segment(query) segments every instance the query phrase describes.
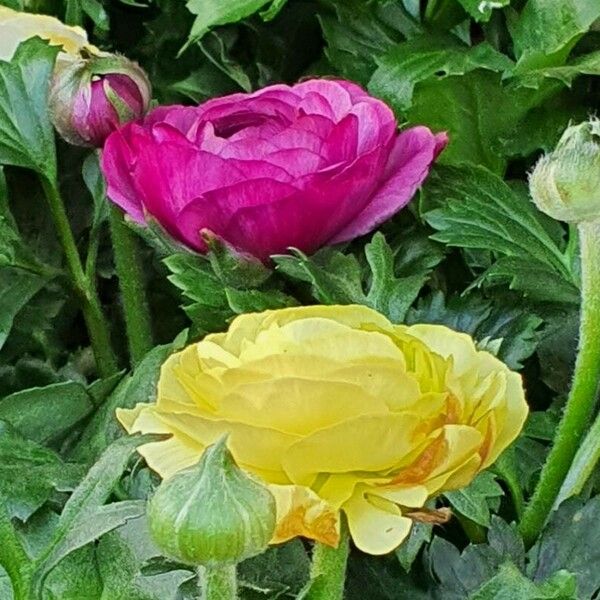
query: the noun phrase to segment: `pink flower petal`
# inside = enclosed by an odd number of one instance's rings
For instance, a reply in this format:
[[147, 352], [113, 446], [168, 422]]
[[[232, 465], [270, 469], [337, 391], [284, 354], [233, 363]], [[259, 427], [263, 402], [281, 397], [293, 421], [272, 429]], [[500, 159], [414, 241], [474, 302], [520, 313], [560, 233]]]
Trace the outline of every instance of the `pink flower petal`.
[[[212, 191], [206, 192], [202, 197], [196, 198], [180, 210], [177, 216], [178, 230], [181, 237], [194, 248], [204, 250], [204, 245], [199, 232], [203, 229], [209, 229], [219, 236], [224, 237], [234, 215], [244, 208], [258, 208], [263, 209], [270, 203], [275, 203], [282, 198], [291, 196], [298, 191], [295, 187], [268, 178], [251, 180], [243, 180], [235, 184]], [[267, 231], [262, 232], [266, 235], [271, 233]], [[238, 245], [235, 239], [232, 244]]]
[[370, 200], [366, 207], [345, 227], [338, 232], [328, 242], [332, 244], [340, 243], [366, 234], [391, 217], [410, 201], [416, 191], [426, 177], [433, 162], [445, 145], [445, 136], [435, 136], [427, 127], [415, 127], [401, 133], [396, 140], [386, 167], [384, 182]]

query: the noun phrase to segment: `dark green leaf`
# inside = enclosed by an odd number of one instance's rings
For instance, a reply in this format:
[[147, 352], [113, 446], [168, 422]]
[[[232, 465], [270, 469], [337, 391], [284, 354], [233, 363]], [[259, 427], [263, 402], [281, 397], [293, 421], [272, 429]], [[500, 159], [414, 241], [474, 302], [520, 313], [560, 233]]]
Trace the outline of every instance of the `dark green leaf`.
[[368, 267], [364, 272], [354, 254], [344, 254], [331, 248], [325, 248], [309, 258], [297, 250], [293, 255], [282, 255], [273, 257], [279, 271], [295, 279], [311, 283], [315, 299], [325, 304], [363, 304], [379, 310], [394, 322], [402, 322], [408, 309], [428, 278], [432, 268], [442, 260], [443, 254], [439, 248], [429, 243], [421, 244], [420, 234], [406, 232], [393, 250], [381, 232], [377, 232], [365, 247], [365, 255]]
[[192, 14], [197, 15], [190, 33], [190, 41], [194, 41], [202, 37], [207, 31], [213, 27], [239, 21], [253, 14], [271, 2], [271, 0], [228, 0], [226, 3], [219, 0], [188, 0], [187, 7]]
[[450, 36], [446, 37], [441, 36], [423, 35], [397, 45], [377, 59], [378, 68], [369, 83], [369, 91], [387, 101], [401, 116], [413, 105], [413, 93], [415, 84], [429, 80], [437, 81], [449, 76], [462, 75], [480, 68], [496, 71], [503, 71], [512, 67], [512, 62], [504, 55], [498, 52], [485, 42], [471, 48], [459, 43], [457, 39]]
[[429, 524], [415, 522], [412, 527], [408, 538], [404, 540], [395, 552], [396, 556], [402, 567], [407, 572], [409, 572], [413, 563], [422, 547], [430, 541], [433, 533], [433, 526]]
[[521, 195], [516, 193], [499, 178], [483, 167], [465, 166], [461, 167], [439, 167], [429, 181], [426, 192], [430, 196], [429, 201], [441, 207], [426, 213], [423, 218], [439, 232], [432, 238], [453, 246], [491, 251], [500, 257], [482, 276], [480, 280], [490, 280], [491, 284], [508, 283], [511, 288], [519, 290], [534, 300], [554, 302], [579, 303], [577, 280], [568, 256], [559, 249], [546, 230], [534, 205]]
[[178, 585], [189, 577], [188, 567], [163, 570], [157, 573], [141, 573], [142, 565], [147, 561], [159, 557], [160, 552], [150, 538], [146, 519], [132, 519], [117, 529], [105, 535], [101, 538], [97, 547], [96, 558], [103, 583], [103, 591], [105, 598], [112, 600], [176, 600]]
[[576, 592], [577, 584], [573, 575], [565, 571], [560, 571], [553, 575], [551, 579], [542, 584], [536, 584], [527, 579], [511, 562], [500, 566], [498, 574], [488, 581], [482, 587], [469, 597], [469, 600], [579, 600]]
[[483, 472], [466, 487], [458, 490], [446, 493], [445, 495], [454, 509], [465, 517], [478, 524], [486, 527], [490, 525], [490, 507], [489, 500], [501, 497], [503, 496], [503, 490], [496, 482], [493, 474], [489, 472]]
[[329, 60], [343, 76], [366, 85], [376, 67], [375, 58], [390, 50], [393, 46], [404, 39], [420, 33], [421, 29], [418, 23], [409, 15], [401, 4], [396, 2], [365, 2], [361, 0], [346, 0], [334, 4], [335, 15], [322, 12], [319, 17], [327, 45], [326, 53]]
[[85, 471], [78, 465], [64, 463], [56, 453], [24, 438], [7, 424], [0, 422], [0, 492], [8, 503], [9, 515], [25, 520], [48, 500], [55, 489], [66, 491], [73, 490]]
[[[137, 500], [129, 500], [101, 506], [89, 507], [79, 514], [70, 524], [68, 530], [52, 545], [52, 549], [37, 566], [35, 577], [43, 580], [48, 573], [70, 554], [133, 519], [137, 519], [145, 514], [145, 501]], [[61, 528], [60, 521], [57, 527]]]
[[47, 280], [39, 275], [19, 270], [12, 268], [6, 267], [0, 269], [0, 348], [4, 345], [13, 326], [14, 320], [17, 314], [38, 291], [45, 285]]
[[56, 165], [53, 129], [49, 119], [47, 103], [49, 82], [59, 48], [55, 46], [50, 46], [39, 38], [32, 38], [21, 44], [18, 48], [10, 62], [0, 61], [0, 163], [30, 168], [45, 176], [52, 181], [56, 178]]
[[233, 288], [226, 288], [226, 294], [229, 305], [236, 314], [240, 314], [250, 312], [260, 312], [268, 310], [283, 308], [290, 306], [297, 306], [298, 304], [296, 300], [290, 296], [278, 290], [240, 290]]
[[12, 584], [13, 590], [17, 590], [24, 596], [27, 591], [28, 582], [27, 579], [27, 571], [29, 567], [29, 559], [18, 536], [12, 521], [10, 513], [8, 511], [8, 499], [3, 496], [0, 492], [0, 538], [2, 542], [0, 545], [0, 566], [7, 572]]
[[132, 408], [139, 402], [153, 402], [156, 398], [156, 388], [161, 366], [171, 353], [181, 348], [185, 341], [186, 335], [181, 335], [171, 344], [157, 346], [147, 354], [132, 374], [122, 379], [111, 395], [103, 404], [90, 421], [77, 445], [72, 452], [72, 459], [88, 463], [97, 459], [100, 455], [110, 444], [124, 433], [123, 429], [115, 419], [115, 409], [120, 408]]
[[308, 579], [310, 563], [308, 556], [301, 542], [297, 539], [282, 545], [271, 547], [261, 555], [243, 562], [238, 566], [238, 575], [241, 586], [260, 593], [263, 597], [274, 598], [281, 596], [288, 597], [296, 597]]
[[544, 67], [562, 65], [576, 42], [600, 15], [600, 4], [595, 0], [529, 0], [511, 28], [516, 54], [519, 59], [517, 70], [521, 72]]
[[600, 546], [597, 542], [600, 535], [600, 495], [584, 504], [581, 500], [575, 499], [569, 500], [563, 504], [552, 515], [538, 542], [529, 552], [530, 564], [529, 571], [535, 581], [545, 581], [558, 571], [564, 569], [574, 574], [577, 580], [579, 598], [591, 598], [600, 588], [600, 571], [595, 567], [600, 561]]
[[47, 443], [59, 439], [67, 433], [93, 410], [94, 406], [86, 390], [81, 384], [72, 381], [58, 383], [45, 387], [28, 389], [15, 393], [0, 400], [0, 419], [9, 423], [24, 436], [40, 443]]
[[[392, 250], [381, 233], [376, 233], [370, 243], [365, 246], [365, 255], [371, 270], [371, 283], [367, 298], [366, 304], [385, 314], [393, 322], [399, 323], [403, 321], [409, 308], [413, 303], [428, 277], [432, 268], [443, 258], [442, 252], [437, 252], [432, 261], [430, 255], [426, 255], [424, 264], [414, 264], [412, 269], [405, 269], [412, 273], [402, 277], [396, 277], [397, 268]], [[403, 252], [397, 254], [404, 259]]]
[[530, 357], [536, 349], [540, 340], [538, 329], [544, 321], [528, 310], [504, 306], [473, 292], [467, 295], [455, 296], [445, 299], [441, 292], [436, 292], [418, 302], [417, 306], [409, 311], [406, 319], [408, 324], [419, 323], [435, 323], [445, 325], [455, 330], [467, 333], [478, 341], [478, 346], [495, 354], [512, 369], [520, 369], [524, 360]]

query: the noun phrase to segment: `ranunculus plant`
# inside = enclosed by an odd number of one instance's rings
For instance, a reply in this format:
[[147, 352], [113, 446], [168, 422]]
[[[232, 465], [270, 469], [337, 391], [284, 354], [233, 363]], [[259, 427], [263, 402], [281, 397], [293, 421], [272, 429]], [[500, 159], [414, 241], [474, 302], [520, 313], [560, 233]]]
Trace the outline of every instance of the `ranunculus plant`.
[[129, 432], [171, 434], [170, 439], [142, 446], [139, 450], [153, 469], [166, 478], [197, 462], [208, 446], [227, 433], [229, 447], [238, 465], [266, 481], [277, 502], [277, 525], [272, 543], [302, 535], [332, 547], [339, 544], [341, 513], [347, 518], [350, 534], [357, 547], [370, 554], [383, 554], [395, 549], [412, 529], [411, 510], [422, 507], [429, 497], [465, 486], [483, 469], [491, 465], [520, 432], [528, 412], [520, 377], [488, 352], [478, 351], [470, 337], [438, 325], [393, 326], [384, 316], [366, 307], [349, 305], [300, 307], [239, 316], [226, 333], [210, 335], [169, 358], [162, 368], [156, 404], [138, 404], [133, 410], [118, 410], [119, 419]]
[[155, 108], [143, 121], [129, 124], [107, 138], [101, 164], [108, 183], [108, 196], [141, 225], [149, 218], [157, 220], [173, 237], [201, 253], [207, 249], [200, 233], [206, 228], [236, 247], [263, 260], [292, 246], [309, 253], [324, 245], [348, 241], [373, 230], [407, 204], [428, 174], [430, 166], [447, 142], [445, 133], [433, 134], [427, 127], [415, 127], [398, 133], [394, 114], [383, 102], [368, 95], [362, 88], [348, 81], [317, 79], [290, 86], [274, 85], [251, 94], [237, 94], [209, 101], [198, 107], [171, 106]]

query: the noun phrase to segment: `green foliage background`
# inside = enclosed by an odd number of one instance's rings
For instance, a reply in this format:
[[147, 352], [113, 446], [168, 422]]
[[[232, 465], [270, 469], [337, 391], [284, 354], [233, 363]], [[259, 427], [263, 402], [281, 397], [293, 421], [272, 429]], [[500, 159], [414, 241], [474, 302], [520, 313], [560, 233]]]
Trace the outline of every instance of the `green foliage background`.
[[[56, 51], [33, 39], [18, 50], [21, 69], [0, 61], [0, 460], [0, 599], [13, 598], [9, 578], [19, 577], [19, 559], [35, 563], [33, 578], [39, 597], [49, 600], [174, 600], [194, 598], [193, 573], [160, 557], [148, 536], [143, 517], [143, 501], [157, 484], [157, 479], [134, 454], [138, 439], [126, 440], [113, 417], [114, 409], [153, 399], [159, 367], [169, 353], [208, 332], [221, 330], [238, 313], [306, 303], [363, 303], [382, 312], [395, 322], [439, 322], [471, 334], [480, 344], [523, 374], [532, 413], [523, 435], [495, 466], [467, 488], [439, 500], [458, 516], [445, 527], [416, 526], [409, 540], [390, 556], [375, 558], [352, 553], [346, 594], [350, 600], [490, 599], [592, 599], [600, 589], [600, 509], [596, 473], [580, 497], [568, 500], [554, 513], [536, 546], [526, 550], [515, 526], [544, 460], [568, 388], [575, 353], [579, 294], [577, 233], [537, 212], [527, 195], [527, 174], [542, 151], [551, 150], [566, 125], [596, 111], [600, 101], [600, 1], [588, 0], [188, 0], [0, 0], [12, 8], [55, 15], [69, 23], [85, 26], [98, 46], [137, 59], [150, 75], [157, 103], [192, 103], [236, 91], [250, 91], [275, 82], [293, 82], [304, 76], [337, 76], [355, 80], [391, 105], [402, 125], [419, 124], [448, 131], [451, 141], [422, 191], [409, 207], [374, 234], [341, 247], [326, 248], [309, 257], [297, 251], [274, 259], [273, 269], [235, 261], [225, 248], [216, 246], [208, 259], [184, 252], [151, 228], [144, 232], [144, 257], [157, 345], [131, 373], [128, 369], [102, 182], [95, 159], [54, 139], [45, 106], [47, 83]], [[97, 273], [97, 285], [119, 354], [121, 373], [98, 380], [80, 312], [66, 282], [62, 256], [45, 207], [38, 178], [53, 179], [57, 172], [87, 273]], [[309, 547], [297, 540], [241, 565], [243, 599], [295, 598], [307, 581]]]

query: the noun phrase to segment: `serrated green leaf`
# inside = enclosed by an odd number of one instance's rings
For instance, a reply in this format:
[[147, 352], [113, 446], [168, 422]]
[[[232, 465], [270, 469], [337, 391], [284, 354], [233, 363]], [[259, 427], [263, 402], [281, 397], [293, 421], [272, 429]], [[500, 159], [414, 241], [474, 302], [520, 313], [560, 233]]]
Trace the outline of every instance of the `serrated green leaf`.
[[391, 49], [398, 43], [422, 32], [421, 26], [405, 9], [400, 3], [392, 2], [367, 3], [362, 0], [347, 0], [334, 3], [335, 15], [324, 12], [319, 15], [319, 19], [327, 46], [325, 52], [330, 62], [343, 76], [366, 85], [376, 68], [375, 59]]
[[[309, 257], [298, 251], [291, 255], [273, 257], [279, 271], [295, 279], [310, 283], [316, 300], [325, 304], [363, 304], [380, 311], [394, 322], [402, 322], [408, 309], [420, 291], [434, 266], [442, 260], [444, 254], [434, 245], [428, 244], [422, 245], [418, 233], [405, 232], [396, 248], [392, 249], [382, 233], [378, 232], [365, 247], [365, 257], [369, 268], [363, 271], [359, 262], [353, 254], [344, 254], [332, 248], [326, 248]], [[412, 241], [417, 241], [412, 248]]]
[[389, 103], [399, 115], [404, 114], [413, 105], [413, 93], [416, 84], [432, 79], [437, 81], [449, 76], [462, 75], [480, 68], [500, 72], [511, 68], [513, 64], [508, 57], [498, 52], [490, 45], [484, 42], [472, 48], [460, 43], [456, 38], [449, 36], [445, 37], [438, 34], [420, 36], [395, 46], [377, 59], [378, 68], [369, 82], [369, 90]]
[[194, 22], [189, 38], [190, 43], [200, 38], [213, 27], [237, 22], [255, 13], [273, 0], [228, 0], [226, 3], [219, 0], [188, 0], [186, 6], [191, 13], [197, 16]]
[[0, 268], [0, 349], [4, 345], [13, 326], [15, 317], [18, 313], [37, 292], [46, 284], [47, 280], [38, 275], [8, 267]]
[[393, 322], [398, 323], [403, 321], [409, 308], [413, 303], [428, 277], [432, 267], [442, 259], [443, 254], [439, 252], [436, 258], [425, 265], [420, 265], [415, 264], [411, 274], [403, 277], [396, 277], [395, 257], [383, 234], [376, 233], [369, 244], [365, 245], [365, 255], [371, 270], [370, 288], [366, 300], [367, 304], [386, 315]]
[[313, 288], [313, 293], [316, 299], [325, 304], [336, 304], [365, 303], [360, 265], [355, 257], [351, 254], [345, 255], [340, 252], [330, 248], [325, 248], [309, 258], [298, 250], [289, 255], [274, 256], [273, 259], [277, 266], [278, 271], [298, 280], [311, 283]]
[[[58, 561], [72, 550], [84, 545], [81, 540], [92, 540], [122, 523], [141, 514], [139, 503], [121, 503], [114, 510], [103, 506], [123, 474], [131, 456], [138, 446], [157, 437], [152, 435], [126, 436], [116, 440], [104, 451], [98, 460], [90, 469], [85, 477], [73, 492], [63, 509], [51, 542], [37, 562], [33, 577], [35, 588], [40, 589], [48, 573]], [[99, 535], [94, 537], [94, 524], [97, 520]], [[102, 529], [105, 525], [109, 529]]]
[[462, 553], [450, 542], [439, 537], [434, 537], [427, 553], [427, 559], [429, 567], [439, 582], [439, 586], [435, 589], [434, 598], [441, 600], [463, 600], [479, 589], [496, 575], [500, 566], [508, 561], [518, 566], [524, 564], [523, 551], [523, 545], [515, 529], [511, 528], [498, 517], [494, 517], [488, 535], [488, 544], [469, 545]]
[[188, 566], [176, 565], [174, 569], [168, 569], [155, 573], [142, 573], [141, 569], [146, 562], [152, 560], [167, 560], [160, 556], [160, 551], [152, 541], [149, 533], [147, 519], [132, 519], [117, 529], [104, 535], [97, 544], [96, 559], [100, 575], [103, 582], [103, 593], [100, 600], [176, 600], [178, 596], [177, 588], [184, 581], [190, 577]]
[[0, 566], [5, 570], [9, 577], [11, 582], [14, 594], [24, 598], [29, 590], [28, 571], [30, 562], [12, 522], [11, 516], [8, 510], [8, 501], [1, 492], [0, 495], [0, 539], [3, 541], [0, 545]]
[[600, 75], [600, 50], [589, 54], [578, 57], [567, 64], [558, 66], [550, 66], [521, 72], [511, 83], [511, 85], [529, 87], [537, 89], [543, 84], [546, 79], [554, 79], [559, 81], [566, 86], [571, 86], [575, 78], [581, 75]]
[[278, 290], [240, 290], [232, 288], [226, 288], [225, 290], [229, 306], [237, 314], [241, 314], [249, 312], [261, 312], [267, 310], [279, 309], [291, 306], [297, 306], [298, 302], [290, 296]]
[[430, 541], [433, 533], [433, 526], [429, 524], [415, 522], [412, 527], [409, 535], [394, 552], [402, 567], [406, 572], [410, 571], [411, 567], [422, 547]]
[[578, 600], [576, 580], [572, 574], [565, 571], [560, 571], [554, 574], [550, 580], [541, 584], [536, 584], [528, 579], [511, 562], [500, 566], [498, 574], [488, 581], [476, 592], [469, 596], [469, 600]]
[[23, 521], [27, 519], [48, 500], [55, 489], [66, 491], [72, 490], [85, 472], [79, 465], [64, 463], [56, 453], [22, 436], [6, 423], [0, 421], [0, 491], [6, 503], [9, 514]]
[[46, 443], [58, 440], [67, 433], [79, 422], [92, 412], [94, 406], [84, 386], [74, 381], [53, 384], [45, 387], [27, 389], [8, 396], [0, 400], [0, 419], [9, 423], [25, 437], [40, 443]]
[[[146, 502], [141, 500], [128, 500], [101, 506], [89, 507], [79, 514], [70, 524], [68, 530], [52, 545], [52, 549], [36, 567], [35, 579], [42, 582], [49, 572], [68, 556], [72, 553], [105, 534], [123, 525], [133, 519], [139, 518], [145, 514]], [[58, 527], [61, 528], [60, 521]]]
[[518, 60], [517, 71], [522, 72], [545, 67], [563, 65], [569, 53], [577, 41], [600, 15], [600, 4], [595, 0], [529, 0], [511, 28], [511, 32]]
[[566, 570], [574, 574], [577, 580], [579, 598], [592, 598], [600, 588], [600, 572], [596, 567], [600, 560], [600, 547], [597, 543], [600, 532], [600, 495], [585, 503], [578, 499], [572, 499], [565, 502], [554, 512], [536, 544], [529, 552], [530, 563], [528, 571], [535, 581], [544, 581], [560, 570]]
[[541, 335], [538, 330], [544, 321], [529, 310], [503, 305], [474, 292], [446, 298], [438, 291], [418, 302], [417, 306], [410, 310], [406, 320], [408, 324], [419, 323], [433, 323], [445, 325], [455, 330], [467, 333], [477, 341], [480, 349], [487, 350], [496, 355], [512, 369], [518, 370], [522, 368], [524, 360], [531, 356], [539, 344]]
[[485, 527], [489, 526], [491, 517], [489, 500], [503, 496], [503, 490], [495, 480], [495, 476], [489, 472], [481, 472], [468, 486], [452, 492], [447, 492], [445, 496], [455, 510], [465, 517], [476, 523]]
[[183, 346], [187, 337], [186, 331], [170, 344], [157, 346], [150, 351], [131, 374], [123, 378], [113, 392], [106, 400], [90, 421], [77, 444], [70, 455], [73, 460], [89, 463], [95, 461], [109, 445], [123, 435], [124, 431], [121, 425], [116, 421], [115, 412], [116, 408], [133, 408], [137, 403], [146, 402], [153, 402], [156, 398], [157, 384], [161, 367], [169, 355]]
[[426, 191], [434, 205], [441, 206], [423, 215], [427, 222], [438, 231], [432, 239], [457, 247], [491, 251], [499, 257], [498, 261], [480, 277], [480, 281], [488, 280], [492, 283], [508, 283], [511, 288], [521, 291], [535, 300], [578, 304], [579, 300], [577, 280], [568, 256], [559, 249], [544, 227], [533, 204], [515, 192], [498, 177], [483, 167], [466, 166], [462, 167], [439, 167], [429, 181]]
[[49, 82], [59, 48], [52, 46], [38, 38], [32, 38], [19, 45], [10, 62], [0, 61], [0, 164], [9, 164], [33, 169], [53, 182], [56, 177], [56, 163], [54, 141], [54, 131], [49, 119], [47, 102]]

